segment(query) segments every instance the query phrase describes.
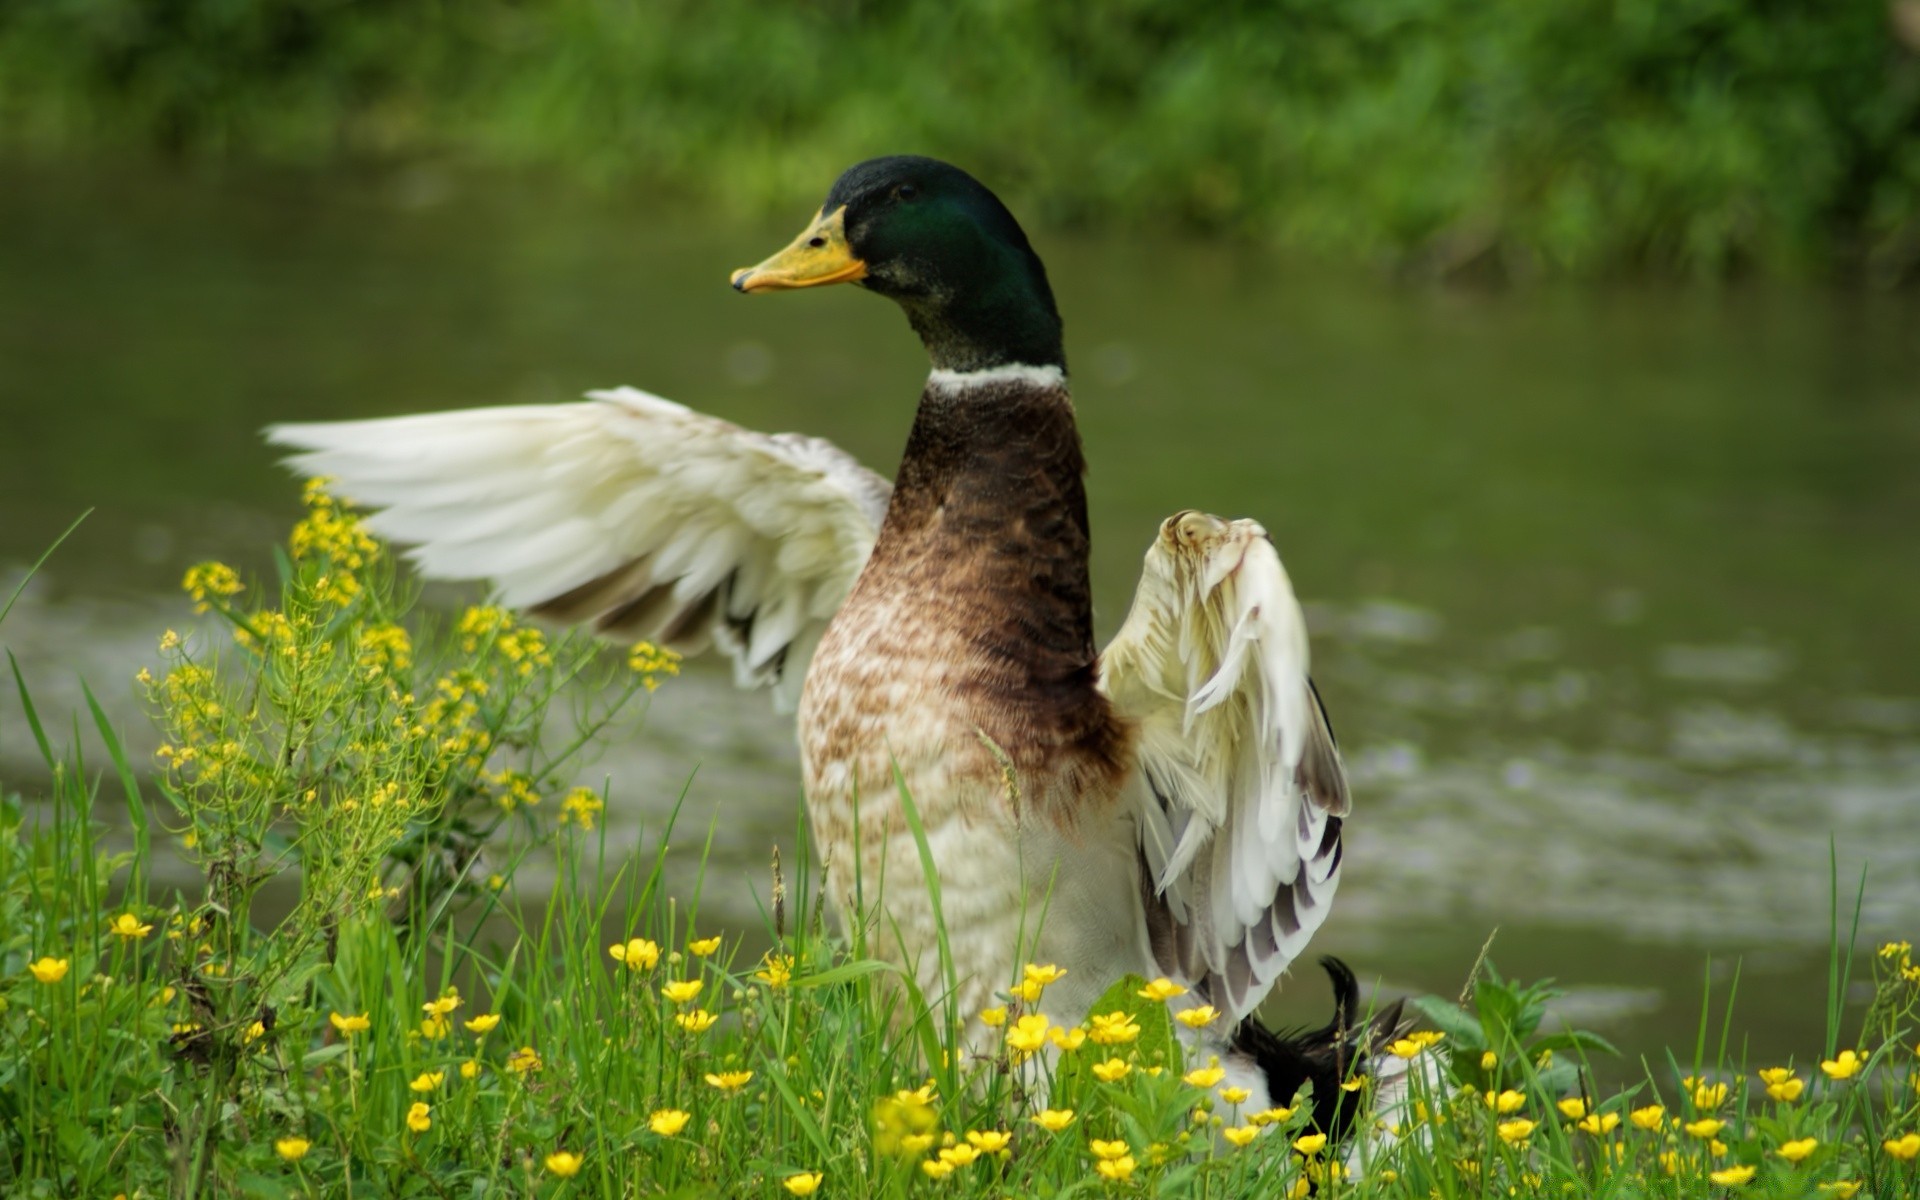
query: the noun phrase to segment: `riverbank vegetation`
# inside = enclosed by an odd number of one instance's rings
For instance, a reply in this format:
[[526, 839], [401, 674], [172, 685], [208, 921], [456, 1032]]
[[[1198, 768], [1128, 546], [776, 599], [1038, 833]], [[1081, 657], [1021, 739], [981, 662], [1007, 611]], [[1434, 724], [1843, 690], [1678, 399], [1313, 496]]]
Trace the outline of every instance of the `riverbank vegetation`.
[[1039, 222], [1212, 230], [1321, 254], [1435, 272], [1613, 274], [1833, 273], [1891, 283], [1920, 270], [1920, 3], [1910, 0], [1757, 7], [1710, 0], [1599, 4], [1586, 0], [1287, 0], [1270, 6], [1137, 0], [1096, 9], [994, 0], [626, 5], [593, 0], [364, 3], [72, 0], [0, 11], [0, 146], [49, 152], [336, 163], [426, 159], [538, 169], [745, 210], [789, 213], [849, 163], [879, 152], [920, 151], [961, 161]]
[[[1046, 1012], [1053, 965], [1029, 964], [969, 1054], [954, 1010], [830, 931], [808, 862], [769, 865], [762, 930], [719, 929], [701, 918], [700, 895], [667, 894], [668, 827], [629, 850], [607, 844], [603, 815], [622, 795], [573, 786], [583, 752], [635, 719], [679, 670], [675, 655], [644, 643], [612, 656], [582, 638], [549, 636], [487, 606], [441, 622], [411, 610], [383, 547], [317, 484], [271, 579], [246, 580], [215, 562], [188, 571], [184, 604], [217, 616], [222, 635], [161, 633], [162, 669], [138, 674], [166, 739], [154, 764], [135, 767], [98, 706], [81, 718], [35, 711], [28, 680], [11, 672], [51, 779], [49, 793], [0, 802], [0, 1188], [12, 1195], [1181, 1197], [1798, 1196], [1889, 1200], [1920, 1187], [1920, 967], [1904, 942], [1853, 959], [1850, 933], [1837, 927], [1825, 1041], [1791, 1062], [1744, 1062], [1729, 996], [1704, 1004], [1699, 1040], [1645, 1066], [1639, 1085], [1599, 1090], [1586, 1067], [1605, 1042], [1543, 1022], [1555, 992], [1478, 968], [1464, 999], [1421, 999], [1422, 1024], [1387, 1050], [1417, 1083], [1403, 1103], [1389, 1103], [1363, 1071], [1342, 1094], [1367, 1136], [1346, 1150], [1310, 1127], [1304, 1095], [1257, 1111], [1210, 1063], [1184, 1061], [1164, 1004], [1175, 985], [1134, 979], [1115, 986], [1085, 1021]], [[153, 871], [163, 839], [195, 870], [192, 886], [162, 886]], [[289, 871], [299, 878], [291, 907], [261, 904], [262, 884]], [[1842, 1009], [1857, 973], [1874, 997], [1858, 1024]]]

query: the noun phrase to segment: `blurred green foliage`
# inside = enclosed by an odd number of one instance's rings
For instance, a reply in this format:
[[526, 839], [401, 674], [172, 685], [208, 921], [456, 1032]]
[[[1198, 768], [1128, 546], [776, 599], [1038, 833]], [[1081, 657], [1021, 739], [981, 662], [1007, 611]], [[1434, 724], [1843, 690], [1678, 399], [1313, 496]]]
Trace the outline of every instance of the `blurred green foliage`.
[[1920, 0], [1121, 0], [1097, 6], [991, 0], [43, 0], [0, 9], [0, 143], [51, 151], [156, 146], [177, 154], [320, 159], [448, 154], [477, 163], [555, 167], [602, 181], [641, 183], [751, 211], [821, 193], [837, 169], [870, 154], [911, 149], [956, 159], [1051, 222], [1171, 223], [1442, 271], [1696, 274], [1846, 272], [1899, 280], [1920, 266]]

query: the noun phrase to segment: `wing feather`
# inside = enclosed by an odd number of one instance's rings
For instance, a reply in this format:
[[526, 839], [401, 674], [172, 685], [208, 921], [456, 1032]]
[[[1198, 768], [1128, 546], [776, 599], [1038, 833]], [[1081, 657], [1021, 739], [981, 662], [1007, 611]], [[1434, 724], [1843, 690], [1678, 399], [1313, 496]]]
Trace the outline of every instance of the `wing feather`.
[[362, 421], [274, 426], [268, 440], [297, 450], [288, 462], [303, 473], [332, 477], [343, 496], [375, 510], [367, 521], [374, 533], [410, 547], [407, 556], [429, 578], [492, 581], [503, 603], [561, 621], [590, 623], [609, 637], [659, 639], [690, 653], [713, 643], [731, 657], [741, 686], [772, 686], [782, 707], [792, 707], [815, 644], [867, 560], [892, 491], [889, 483], [828, 442], [795, 434], [761, 435], [632, 388], [594, 392], [582, 403], [498, 407]]
[[1186, 980], [1237, 1021], [1258, 1005], [1323, 922], [1338, 884], [1341, 824], [1349, 809], [1348, 788], [1329, 724], [1309, 679], [1305, 621], [1277, 553], [1259, 524], [1184, 512], [1165, 522], [1145, 561], [1132, 611], [1101, 659], [1102, 687], [1139, 730], [1137, 782], [1131, 793], [1155, 950], [1161, 969]]

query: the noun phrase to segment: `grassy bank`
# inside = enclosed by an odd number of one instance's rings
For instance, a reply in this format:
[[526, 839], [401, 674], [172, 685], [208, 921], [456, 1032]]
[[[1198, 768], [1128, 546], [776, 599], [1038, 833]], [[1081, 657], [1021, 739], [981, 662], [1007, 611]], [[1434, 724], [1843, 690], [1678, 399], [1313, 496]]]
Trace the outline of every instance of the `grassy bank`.
[[[1390, 1047], [1421, 1081], [1405, 1104], [1377, 1108], [1373, 1081], [1360, 1073], [1343, 1098], [1373, 1137], [1348, 1157], [1311, 1127], [1305, 1096], [1255, 1112], [1210, 1063], [1183, 1062], [1158, 982], [1117, 984], [1086, 1019], [1046, 1016], [1047, 963], [1009, 982], [990, 1057], [964, 1056], [952, 1007], [828, 932], [807, 863], [771, 866], [762, 954], [742, 955], [742, 932], [703, 924], [697, 895], [665, 895], [666, 828], [625, 856], [609, 850], [600, 817], [614, 796], [571, 786], [581, 751], [635, 719], [678, 668], [673, 655], [644, 644], [612, 657], [581, 639], [552, 639], [486, 607], [439, 626], [409, 613], [382, 548], [317, 487], [272, 580], [244, 581], [216, 563], [187, 573], [188, 604], [220, 615], [232, 642], [162, 633], [163, 672], [139, 674], [167, 740], [146, 783], [97, 707], [86, 717], [108, 761], [83, 759], [79, 721], [34, 711], [27, 681], [12, 672], [53, 781], [50, 795], [0, 803], [0, 1189], [31, 1196], [1178, 1196], [1483, 1197], [1908, 1196], [1920, 1182], [1919, 967], [1903, 943], [1854, 963], [1837, 928], [1826, 1042], [1789, 1063], [1745, 1063], [1728, 998], [1703, 1011], [1699, 1041], [1645, 1067], [1645, 1082], [1623, 1092], [1597, 1092], [1585, 1067], [1603, 1041], [1541, 1024], [1553, 991], [1478, 972], [1469, 998], [1420, 1002], [1430, 1028]], [[171, 838], [202, 878], [184, 890], [154, 884], [154, 843]], [[266, 878], [293, 870], [300, 880], [292, 911], [269, 920], [253, 901]], [[1860, 1027], [1843, 1029], [1840, 1006], [1858, 971], [1877, 997]], [[130, 845], [110, 846], [98, 812], [124, 805]], [[522, 895], [521, 872], [553, 878], [551, 890]]]
[[1911, 0], [1752, 7], [1712, 0], [1611, 4], [1580, 0], [1404, 0], [1362, 3], [1295, 0], [1268, 6], [1141, 0], [1094, 9], [995, 0], [631, 5], [592, 0], [367, 3], [75, 0], [0, 12], [0, 142], [44, 149], [334, 161], [444, 154], [489, 164], [527, 164], [757, 211], [820, 195], [839, 168], [874, 153], [914, 149], [962, 161], [1045, 221], [1189, 225], [1336, 255], [1447, 270], [1694, 273], [1839, 271], [1885, 281], [1911, 276], [1920, 260], [1920, 19]]

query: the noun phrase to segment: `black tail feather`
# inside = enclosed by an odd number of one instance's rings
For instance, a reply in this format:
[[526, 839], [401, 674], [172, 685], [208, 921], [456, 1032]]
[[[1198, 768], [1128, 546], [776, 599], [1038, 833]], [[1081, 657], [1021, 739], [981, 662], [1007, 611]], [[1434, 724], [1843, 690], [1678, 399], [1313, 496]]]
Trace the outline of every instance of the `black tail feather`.
[[1349, 1131], [1355, 1106], [1351, 1097], [1339, 1089], [1356, 1061], [1381, 1050], [1402, 1031], [1403, 1002], [1398, 1001], [1371, 1015], [1361, 1013], [1359, 984], [1352, 970], [1342, 961], [1329, 955], [1319, 961], [1330, 978], [1335, 1002], [1334, 1018], [1325, 1026], [1311, 1030], [1270, 1031], [1249, 1016], [1234, 1032], [1230, 1047], [1250, 1057], [1265, 1076], [1273, 1103], [1284, 1105], [1307, 1083], [1312, 1083], [1313, 1125], [1337, 1142]]

